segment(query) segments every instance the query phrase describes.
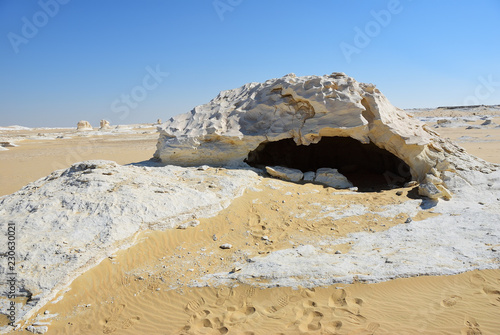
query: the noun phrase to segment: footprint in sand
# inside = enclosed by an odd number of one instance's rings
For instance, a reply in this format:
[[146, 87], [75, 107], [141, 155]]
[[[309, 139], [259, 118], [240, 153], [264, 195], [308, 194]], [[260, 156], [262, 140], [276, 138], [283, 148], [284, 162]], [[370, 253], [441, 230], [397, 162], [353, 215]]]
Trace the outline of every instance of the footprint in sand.
[[246, 322], [248, 318], [256, 312], [255, 308], [251, 306], [248, 306], [238, 310], [231, 311], [228, 309], [227, 319], [229, 324], [233, 325], [241, 323]]
[[117, 329], [117, 327], [110, 325], [104, 325], [103, 328], [103, 334], [109, 334], [114, 333]]
[[306, 288], [301, 291], [301, 295], [304, 297], [308, 297], [310, 298], [314, 297], [316, 292], [315, 289], [316, 288]]
[[334, 308], [333, 315], [340, 318], [345, 321], [353, 324], [360, 325], [366, 323], [367, 319], [363, 316], [359, 314], [354, 313], [347, 309], [343, 308]]
[[462, 328], [461, 333], [464, 335], [480, 335], [483, 333], [480, 331], [480, 327], [476, 320], [472, 317], [466, 315], [464, 323], [465, 327]]
[[125, 320], [122, 324], [122, 328], [125, 329], [126, 329], [134, 325], [140, 321], [140, 317], [132, 317], [132, 318]]
[[469, 279], [472, 284], [476, 286], [480, 286], [484, 284], [486, 281], [486, 279], [485, 278], [478, 274], [472, 274]]
[[328, 302], [328, 306], [331, 307], [343, 307], [347, 306], [346, 297], [347, 295], [344, 289], [336, 289], [332, 294], [329, 299]]
[[500, 303], [500, 290], [494, 287], [485, 285], [483, 288], [483, 292], [487, 294], [492, 300], [492, 304], [496, 305]]
[[201, 297], [201, 298], [190, 301], [185, 307], [185, 311], [189, 314], [192, 315], [196, 314], [199, 309], [205, 304], [205, 300]]
[[112, 308], [112, 315], [110, 318], [110, 320], [114, 321], [117, 320], [124, 310], [126, 306], [125, 304], [118, 304]]
[[100, 322], [103, 326], [103, 333], [106, 334], [110, 334], [116, 331], [118, 327], [118, 323], [117, 322], [119, 318], [125, 307], [124, 303], [113, 307], [111, 311], [111, 316], [105, 319], [103, 320], [105, 321]]
[[218, 289], [217, 290], [216, 295], [217, 299], [216, 301], [216, 305], [221, 306], [228, 300], [230, 296], [234, 295], [233, 289], [228, 287], [222, 287]]
[[453, 295], [449, 297], [442, 300], [441, 302], [441, 306], [446, 307], [451, 307], [455, 305], [461, 300], [462, 300], [462, 297], [457, 295]]
[[244, 292], [244, 297], [248, 299], [253, 297], [254, 296], [256, 291], [255, 287], [251, 286], [252, 287], [248, 287]]
[[[264, 310], [264, 315], [271, 318], [280, 318], [282, 317], [281, 313], [277, 313], [281, 310], [288, 305], [291, 300], [290, 301], [290, 296], [286, 295], [279, 297], [270, 307], [269, 307]], [[297, 301], [297, 297], [293, 297], [291, 301]]]
[[315, 301], [311, 300], [306, 300], [308, 301], [303, 302], [303, 307], [306, 308], [314, 308], [318, 306], [318, 305]]
[[299, 322], [300, 322], [298, 327], [301, 332], [314, 331], [320, 330], [322, 329], [322, 325], [320, 321], [322, 320], [324, 315], [321, 312], [317, 311], [311, 310], [306, 312]]
[[121, 316], [126, 306], [125, 304], [118, 304], [112, 308], [111, 312], [111, 316], [104, 321], [103, 330], [103, 334], [110, 334], [114, 332], [119, 328], [125, 329], [129, 328], [140, 321], [140, 317], [133, 317], [128, 319], [122, 320]]
[[255, 213], [252, 212], [249, 216], [249, 218], [248, 222], [249, 226], [254, 227], [252, 226], [260, 225], [261, 221], [261, 219], [259, 215]]
[[205, 310], [193, 316], [189, 319], [189, 324], [182, 329], [185, 331], [193, 331], [196, 333], [200, 333], [204, 334], [208, 332], [208, 333], [213, 334], [224, 334], [228, 332], [228, 330], [222, 323], [218, 317], [211, 319], [207, 317], [211, 312], [207, 310]]
[[342, 323], [341, 321], [332, 321], [334, 322], [330, 322], [326, 325], [325, 326], [325, 332], [328, 334], [332, 333], [335, 334], [341, 329], [343, 324]]

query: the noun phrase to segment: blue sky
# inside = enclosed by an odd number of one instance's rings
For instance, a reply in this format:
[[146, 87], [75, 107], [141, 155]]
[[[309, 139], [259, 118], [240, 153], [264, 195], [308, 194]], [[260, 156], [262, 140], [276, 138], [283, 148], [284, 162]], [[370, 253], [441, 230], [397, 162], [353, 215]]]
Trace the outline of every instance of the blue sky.
[[461, 1], [401, 0], [365, 1], [197, 0], [155, 1], [107, 0], [0, 0], [0, 125], [49, 126], [75, 126], [80, 119], [89, 120], [95, 127], [103, 117], [115, 124], [151, 122], [191, 110], [194, 106], [208, 102], [222, 90], [238, 87], [248, 82], [260, 82], [293, 72], [298, 75], [321, 75], [333, 72], [344, 72], [359, 81], [373, 83], [399, 108], [461, 105], [465, 103], [500, 104], [500, 0]]

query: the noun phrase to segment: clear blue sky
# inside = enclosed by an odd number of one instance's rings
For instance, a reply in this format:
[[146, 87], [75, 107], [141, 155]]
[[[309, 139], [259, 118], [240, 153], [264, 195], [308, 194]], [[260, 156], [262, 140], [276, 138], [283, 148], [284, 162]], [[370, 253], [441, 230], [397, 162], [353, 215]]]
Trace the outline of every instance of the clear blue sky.
[[[194, 106], [208, 102], [222, 90], [235, 88], [252, 81], [260, 82], [293, 72], [299, 75], [321, 75], [333, 72], [344, 72], [359, 81], [375, 83], [394, 105], [402, 108], [456, 105], [477, 101], [481, 104], [500, 104], [500, 0], [461, 1], [401, 0], [364, 1], [234, 0], [175, 0], [170, 1], [92, 0], [0, 0], [0, 126], [14, 125], [35, 126], [75, 126], [78, 120], [84, 119], [97, 126], [100, 119], [105, 118], [116, 124], [151, 122], [191, 110]], [[161, 72], [155, 76], [149, 74], [155, 71]]]

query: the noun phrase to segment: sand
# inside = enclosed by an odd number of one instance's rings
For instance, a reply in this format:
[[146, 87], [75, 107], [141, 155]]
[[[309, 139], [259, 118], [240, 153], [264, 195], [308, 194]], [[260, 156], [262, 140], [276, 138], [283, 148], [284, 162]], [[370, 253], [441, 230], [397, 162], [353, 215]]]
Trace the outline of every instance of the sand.
[[[118, 133], [104, 133], [94, 132], [88, 133], [65, 129], [48, 129], [26, 130], [4, 132], [0, 131], [0, 137], [3, 135], [15, 139], [16, 147], [8, 147], [8, 150], [0, 151], [0, 196], [13, 193], [25, 185], [49, 174], [55, 170], [68, 168], [74, 163], [91, 159], [102, 159], [111, 160], [123, 165], [150, 159], [154, 153], [158, 136], [154, 127], [136, 129], [135, 133], [128, 132]], [[54, 133], [58, 136], [64, 136], [64, 138], [54, 138]]]
[[[401, 215], [385, 218], [382, 225], [377, 212], [381, 206], [400, 203], [414, 196], [412, 188], [402, 189], [400, 196], [393, 190], [331, 197], [340, 191], [316, 185], [290, 183], [286, 197], [279, 188], [273, 188], [273, 179], [264, 178], [259, 188], [265, 191], [248, 190], [217, 216], [201, 220], [200, 226], [191, 228], [141, 233], [135, 246], [118, 252], [73, 281], [69, 288], [43, 307], [25, 325], [35, 322], [50, 322], [48, 334], [322, 334], [496, 334], [500, 328], [500, 270], [474, 271], [452, 276], [403, 278], [375, 284], [357, 283], [308, 288], [279, 287], [262, 289], [256, 285], [190, 287], [193, 281], [206, 273], [239, 271], [231, 266], [237, 260], [245, 261], [251, 257], [321, 239], [331, 234], [338, 238], [357, 231], [383, 230], [402, 223], [407, 218]], [[123, 164], [150, 159], [154, 150], [157, 134], [149, 133], [80, 137], [50, 140], [35, 139], [16, 142], [19, 146], [0, 152], [0, 195], [9, 194], [29, 182], [50, 173], [55, 168], [68, 167], [71, 163], [87, 159], [108, 159]], [[490, 161], [500, 163], [500, 130], [496, 128], [487, 129], [441, 128], [435, 130], [444, 136], [457, 140], [471, 153]], [[339, 201], [348, 208], [360, 203], [370, 208], [370, 212], [336, 221], [332, 228], [331, 222], [318, 220], [312, 224], [290, 215], [291, 209], [311, 209], [318, 200], [329, 198]], [[437, 215], [432, 209], [422, 209], [412, 219], [418, 220]], [[350, 248], [348, 244], [338, 246], [338, 252], [344, 253]], [[219, 248], [222, 243], [230, 243], [233, 248], [226, 250]], [[0, 316], [0, 325], [7, 321]]]

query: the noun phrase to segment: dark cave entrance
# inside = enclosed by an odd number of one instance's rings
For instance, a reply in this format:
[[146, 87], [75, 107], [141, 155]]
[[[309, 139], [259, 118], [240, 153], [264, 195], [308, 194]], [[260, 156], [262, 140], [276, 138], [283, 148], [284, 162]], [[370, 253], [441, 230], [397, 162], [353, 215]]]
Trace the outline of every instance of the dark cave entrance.
[[391, 185], [400, 186], [412, 180], [409, 166], [402, 160], [386, 150], [380, 148], [372, 143], [364, 144], [350, 137], [322, 137], [318, 143], [307, 145], [296, 145], [293, 139], [286, 139], [273, 142], [261, 143], [255, 150], [250, 152], [245, 162], [254, 167], [262, 168], [266, 166], [281, 166], [298, 169], [303, 172], [312, 171], [326, 167], [334, 168], [344, 175], [361, 191], [372, 191], [390, 188]]

